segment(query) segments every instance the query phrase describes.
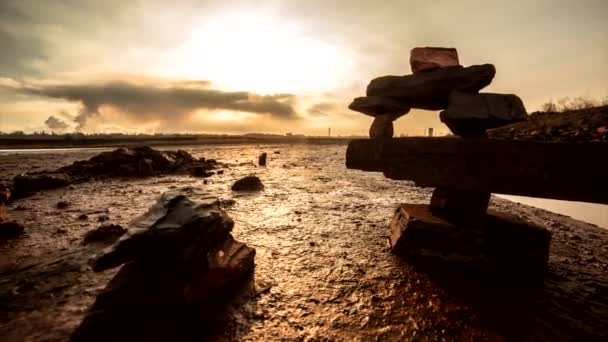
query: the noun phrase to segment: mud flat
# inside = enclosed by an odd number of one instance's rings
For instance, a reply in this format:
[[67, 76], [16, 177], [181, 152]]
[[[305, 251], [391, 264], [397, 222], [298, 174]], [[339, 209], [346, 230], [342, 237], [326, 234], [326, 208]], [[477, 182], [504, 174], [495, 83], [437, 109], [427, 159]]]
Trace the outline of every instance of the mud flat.
[[[233, 232], [235, 238], [257, 250], [253, 296], [231, 305], [224, 324], [210, 338], [218, 341], [239, 339], [258, 341], [289, 339], [318, 341], [323, 340], [413, 340], [419, 338], [454, 340], [602, 340], [608, 336], [608, 231], [597, 226], [543, 210], [492, 197], [491, 209], [513, 214], [549, 228], [552, 234], [549, 269], [543, 285], [536, 289], [500, 284], [447, 271], [439, 274], [415, 268], [389, 253], [387, 238], [389, 219], [398, 203], [428, 203], [432, 189], [415, 187], [411, 182], [385, 179], [382, 174], [348, 170], [344, 167], [345, 145], [262, 144], [184, 147], [196, 157], [214, 158], [229, 165], [224, 173], [203, 179], [182, 174], [133, 180], [116, 178], [102, 182], [92, 181], [45, 192], [11, 203], [8, 208], [9, 215], [26, 227], [26, 235], [0, 244], [0, 336], [7, 340], [65, 341], [82, 321], [97, 296], [118, 270], [92, 273], [87, 262], [91, 255], [98, 252], [95, 246], [83, 245], [83, 235], [102, 224], [110, 223], [124, 225], [143, 212], [165, 191], [188, 186], [191, 199], [203, 198], [211, 194], [220, 198], [238, 228]], [[96, 155], [99, 151], [85, 150], [38, 154], [0, 154], [0, 181], [5, 181], [22, 172], [56, 168]], [[233, 181], [253, 173], [260, 177], [266, 186], [263, 191], [246, 194], [231, 191]], [[268, 152], [267, 167], [257, 167], [255, 163], [262, 152]], [[59, 200], [71, 203], [65, 210], [56, 208]], [[84, 213], [88, 220], [78, 219]]]

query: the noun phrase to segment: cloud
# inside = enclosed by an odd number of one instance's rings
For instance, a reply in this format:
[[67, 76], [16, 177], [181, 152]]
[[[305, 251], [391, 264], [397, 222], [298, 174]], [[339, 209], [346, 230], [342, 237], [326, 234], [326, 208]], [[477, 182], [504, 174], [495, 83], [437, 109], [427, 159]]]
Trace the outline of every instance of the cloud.
[[67, 123], [60, 119], [52, 115], [50, 117], [49, 116], [45, 122], [46, 126], [53, 131], [63, 131], [68, 130], [69, 126]]
[[134, 117], [144, 121], [157, 121], [180, 120], [198, 110], [216, 111], [221, 110], [244, 112], [262, 115], [269, 115], [275, 119], [291, 120], [299, 118], [295, 108], [295, 96], [290, 94], [261, 95], [247, 91], [231, 92], [209, 88], [209, 83], [205, 81], [180, 81], [149, 84], [141, 84], [122, 81], [113, 81], [108, 83], [80, 84], [62, 84], [35, 86], [22, 86], [18, 87], [13, 83], [13, 87], [17, 92], [27, 94], [79, 103], [81, 107], [80, 112], [72, 120], [78, 124], [78, 129], [83, 129], [90, 118], [101, 115], [102, 107], [107, 106], [116, 109], [125, 115]]
[[327, 102], [321, 102], [315, 104], [308, 108], [307, 113], [311, 116], [318, 117], [322, 116], [326, 116], [332, 112], [336, 112], [337, 106], [335, 103]]

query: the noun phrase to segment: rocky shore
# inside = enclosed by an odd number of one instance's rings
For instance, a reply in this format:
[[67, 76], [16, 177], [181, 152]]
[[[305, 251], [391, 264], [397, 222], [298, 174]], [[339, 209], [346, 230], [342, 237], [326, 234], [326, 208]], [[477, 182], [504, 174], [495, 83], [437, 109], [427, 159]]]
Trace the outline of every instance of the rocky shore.
[[608, 105], [598, 107], [576, 110], [561, 112], [537, 112], [530, 114], [527, 121], [513, 124], [488, 131], [489, 137], [493, 139], [518, 140], [552, 142], [608, 142]]
[[[381, 175], [344, 169], [345, 146], [309, 145], [250, 145], [189, 148], [187, 152], [197, 159], [203, 157], [223, 162], [225, 172], [208, 178], [194, 177], [188, 174], [163, 174], [152, 177], [119, 177], [96, 179], [42, 192], [8, 203], [8, 217], [26, 226], [25, 235], [0, 244], [1, 275], [0, 288], [0, 334], [9, 340], [66, 341], [81, 323], [119, 269], [95, 272], [90, 267], [90, 258], [103, 252], [108, 242], [83, 243], [86, 235], [100, 226], [113, 224], [124, 227], [148, 210], [161, 194], [186, 187], [184, 194], [193, 201], [202, 203], [212, 194], [235, 223], [232, 235], [256, 250], [254, 279], [229, 305], [214, 329], [205, 330], [213, 341], [282, 339], [319, 340], [410, 340], [438, 338], [448, 340], [598, 340], [608, 337], [608, 304], [603, 295], [608, 289], [608, 230], [570, 218], [495, 198], [490, 199], [490, 209], [511, 214], [547, 228], [552, 235], [547, 274], [543, 286], [536, 290], [508, 288], [485, 280], [463, 277], [446, 270], [438, 273], [415, 268], [390, 253], [387, 238], [389, 219], [398, 204], [405, 199], [415, 203], [429, 203], [431, 189], [414, 187], [411, 183], [386, 179]], [[78, 160], [88, 160], [99, 152], [89, 151], [66, 155], [61, 153], [6, 155], [0, 156], [0, 168], [4, 175], [26, 173], [36, 167], [53, 170]], [[252, 192], [233, 191], [231, 187], [238, 180], [255, 173], [263, 183], [265, 189]], [[281, 150], [280, 154], [268, 154], [267, 167], [255, 166], [261, 153]], [[71, 203], [65, 209], [56, 208], [59, 201]], [[87, 220], [78, 219], [85, 213]]]

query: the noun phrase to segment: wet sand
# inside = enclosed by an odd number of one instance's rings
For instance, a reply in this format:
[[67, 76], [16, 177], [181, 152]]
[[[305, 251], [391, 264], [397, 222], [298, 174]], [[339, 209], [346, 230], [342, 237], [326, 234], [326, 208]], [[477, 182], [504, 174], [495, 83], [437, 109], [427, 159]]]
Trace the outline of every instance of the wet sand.
[[[236, 202], [226, 210], [236, 222], [234, 236], [256, 249], [255, 287], [258, 294], [234, 306], [227, 323], [213, 339], [262, 341], [283, 340], [311, 341], [492, 340], [600, 340], [608, 336], [608, 230], [540, 209], [494, 198], [493, 207], [548, 227], [553, 234], [549, 270], [542, 288], [536, 291], [504, 284], [490, 284], [456, 273], [436, 273], [418, 270], [389, 253], [387, 240], [389, 220], [397, 203], [427, 203], [432, 190], [414, 187], [411, 183], [385, 179], [381, 174], [347, 170], [344, 165], [345, 145], [234, 145], [186, 147], [195, 157], [213, 158], [232, 165], [223, 174], [211, 177], [208, 184], [197, 178], [171, 176], [138, 180], [117, 180], [84, 183], [68, 188], [44, 192], [11, 204], [8, 215], [25, 225], [28, 234], [0, 246], [0, 323], [0, 333], [6, 340], [65, 341], [85, 315], [97, 295], [118, 270], [94, 274], [87, 265], [87, 259], [99, 250], [81, 244], [83, 235], [100, 224], [96, 219], [103, 215], [110, 216], [109, 222], [125, 225], [148, 208], [163, 191], [189, 186], [193, 199], [210, 194]], [[41, 153], [0, 154], [0, 181], [6, 181], [19, 172], [56, 168], [96, 154], [99, 149]], [[257, 174], [267, 187], [263, 192], [250, 195], [234, 194], [229, 188], [236, 179], [253, 173]], [[268, 152], [268, 166], [260, 169], [253, 164], [260, 152]], [[58, 210], [55, 205], [61, 199], [73, 203], [68, 209]], [[83, 212], [89, 216], [88, 222], [76, 220]]]

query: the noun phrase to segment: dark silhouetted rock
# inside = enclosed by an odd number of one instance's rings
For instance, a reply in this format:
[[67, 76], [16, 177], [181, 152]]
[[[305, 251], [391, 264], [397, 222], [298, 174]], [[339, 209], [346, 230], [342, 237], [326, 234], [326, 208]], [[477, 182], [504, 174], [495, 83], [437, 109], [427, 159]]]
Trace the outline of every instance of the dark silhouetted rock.
[[59, 201], [58, 203], [57, 201], [56, 207], [59, 209], [64, 209], [70, 206], [71, 204], [70, 202], [66, 201]]
[[208, 170], [206, 167], [202, 166], [195, 166], [192, 170], [192, 175], [196, 177], [201, 177], [206, 178], [210, 177], [215, 174], [214, 173]]
[[549, 257], [549, 247], [551, 235], [546, 229], [520, 220], [514, 217], [493, 212], [481, 218], [477, 217], [468, 221], [455, 224], [433, 215], [427, 205], [404, 204], [398, 208], [391, 222], [390, 243], [393, 252], [415, 263], [426, 265], [443, 265], [453, 268], [460, 268], [479, 271], [516, 281], [521, 277], [542, 278], [546, 270]]
[[365, 97], [361, 97], [355, 98], [348, 108], [350, 109], [373, 117], [388, 114], [394, 115], [395, 119], [406, 114], [410, 111], [410, 108], [398, 101], [388, 97], [378, 96], [369, 96]]
[[454, 66], [442, 68], [432, 71], [406, 76], [385, 76], [377, 78], [371, 81], [367, 88], [367, 96], [382, 96], [397, 99], [405, 107], [433, 110], [443, 109], [448, 106], [448, 98], [451, 92], [459, 90], [465, 92], [477, 92], [491, 83], [496, 71], [494, 66], [489, 64], [466, 67]]
[[394, 116], [386, 114], [388, 115], [380, 115], [375, 117], [369, 130], [369, 134], [371, 138], [392, 138], [394, 133], [393, 122]]
[[430, 210], [434, 215], [445, 218], [451, 218], [452, 220], [467, 219], [484, 216], [486, 214], [491, 194], [488, 192], [477, 192], [461, 190], [457, 190], [444, 187], [437, 187], [433, 192], [430, 203]]
[[153, 162], [151, 159], [143, 158], [145, 159], [140, 159], [138, 162], [138, 170], [137, 172], [139, 177], [148, 177], [154, 175], [154, 171]]
[[71, 183], [71, 178], [64, 173], [47, 173], [43, 174], [22, 174], [14, 177], [12, 186], [13, 190], [13, 196], [15, 199], [25, 197], [42, 190], [54, 189], [66, 186]]
[[410, 61], [411, 69], [414, 74], [422, 72], [426, 72], [434, 70], [438, 68], [450, 66], [459, 66], [458, 51], [454, 48], [430, 47], [418, 47], [411, 50], [410, 55]]
[[175, 340], [176, 336], [190, 336], [201, 333], [214, 324], [233, 297], [251, 277], [254, 266], [255, 250], [236, 240], [230, 235], [234, 222], [220, 207], [217, 198], [208, 197], [201, 202], [194, 202], [182, 195], [167, 192], [144, 214], [133, 221], [130, 226], [131, 236], [124, 237], [107, 252], [93, 260], [94, 271], [102, 271], [126, 263], [97, 298], [89, 314], [72, 334], [72, 341], [114, 340]]
[[99, 217], [98, 215], [97, 221], [100, 222], [104, 222], [109, 220], [110, 219], [109, 216], [105, 215], [100, 215]]
[[253, 176], [247, 176], [243, 178], [236, 181], [233, 185], [231, 189], [234, 191], [259, 191], [264, 189], [264, 186], [259, 177], [251, 175]]
[[448, 107], [440, 113], [440, 118], [442, 122], [446, 124], [455, 135], [464, 136], [481, 136], [486, 134], [486, 130], [499, 127], [526, 120], [527, 118], [527, 113], [522, 101], [518, 96], [510, 94], [505, 94], [483, 93], [474, 94], [458, 92], [450, 94]]
[[84, 214], [82, 214], [78, 216], [78, 220], [80, 220], [84, 221], [88, 220], [88, 215]]
[[24, 233], [24, 227], [20, 224], [14, 221], [0, 221], [0, 239], [3, 240], [13, 239], [18, 237]]
[[93, 243], [113, 243], [128, 231], [120, 225], [114, 224], [110, 224], [108, 225], [103, 225], [97, 228], [86, 233], [83, 240], [84, 244]]
[[258, 162], [259, 166], [266, 166], [267, 162], [267, 153], [263, 152], [265, 153], [260, 154], [259, 159], [258, 157]]
[[462, 190], [547, 198], [608, 204], [608, 182], [597, 181], [605, 179], [608, 172], [608, 165], [600, 156], [608, 155], [608, 145], [601, 143], [551, 143], [527, 141], [499, 140], [485, 138], [427, 137], [410, 137], [387, 139], [357, 139], [350, 141], [346, 153], [346, 168], [370, 171], [383, 172], [386, 177], [398, 180], [410, 180], [422, 187], [443, 187]]

